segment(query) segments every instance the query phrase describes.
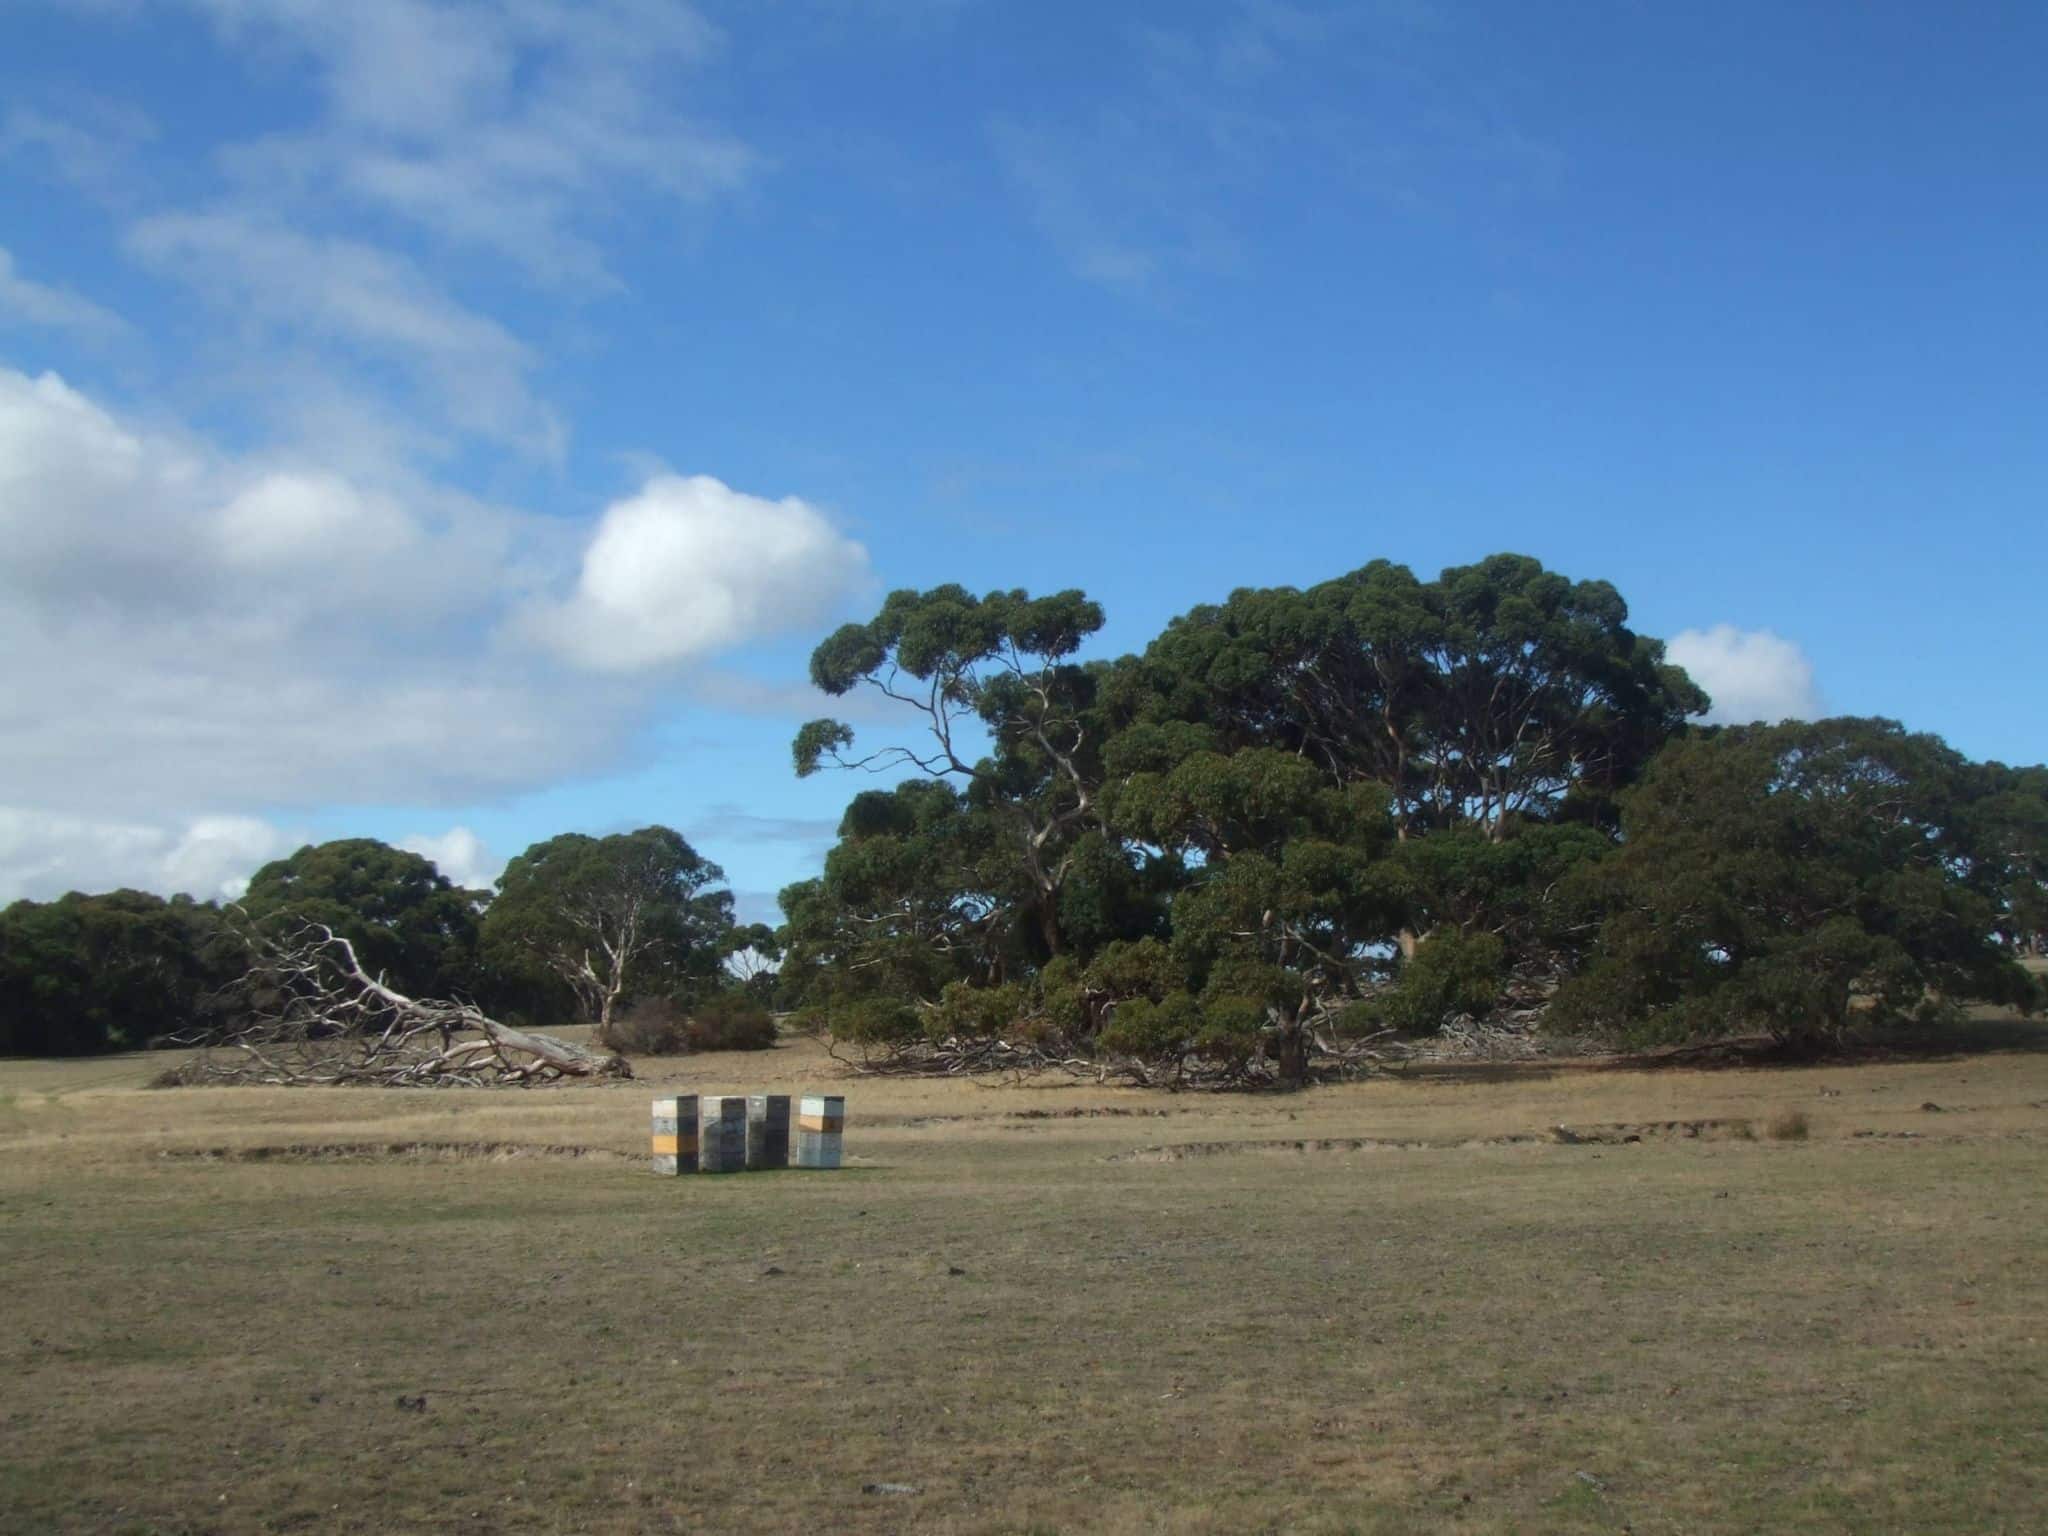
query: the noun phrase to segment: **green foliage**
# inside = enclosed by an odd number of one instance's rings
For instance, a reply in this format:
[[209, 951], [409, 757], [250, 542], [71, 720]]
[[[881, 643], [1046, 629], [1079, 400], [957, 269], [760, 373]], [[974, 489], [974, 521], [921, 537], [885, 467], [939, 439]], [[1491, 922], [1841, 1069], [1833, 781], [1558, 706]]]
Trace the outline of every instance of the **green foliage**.
[[690, 1009], [684, 1033], [685, 1044], [691, 1051], [746, 1051], [771, 1049], [776, 1043], [777, 1031], [773, 1015], [745, 992], [728, 990], [703, 999]]
[[851, 728], [835, 720], [821, 719], [812, 721], [801, 727], [793, 743], [792, 754], [797, 776], [806, 778], [818, 771], [825, 757], [851, 746], [855, 736]]
[[916, 1009], [906, 1002], [879, 995], [856, 995], [838, 997], [828, 1002], [811, 1004], [797, 1011], [793, 1022], [800, 1031], [830, 1033], [834, 1038], [866, 1046], [904, 1045], [924, 1037], [923, 1026]]
[[1033, 961], [1048, 958], [1066, 946], [1065, 914], [1094, 935], [1113, 929], [1130, 897], [1112, 881], [1098, 887], [1099, 899], [1063, 906], [1063, 896], [1077, 864], [1076, 840], [1101, 823], [1095, 797], [1100, 785], [1097, 676], [1067, 660], [1103, 622], [1101, 609], [1076, 590], [1034, 599], [1022, 591], [994, 592], [978, 599], [957, 585], [892, 592], [872, 621], [844, 626], [818, 646], [811, 659], [812, 682], [835, 697], [865, 685], [922, 718], [923, 740], [892, 742], [856, 757], [852, 730], [838, 721], [818, 720], [801, 727], [792, 747], [800, 777], [824, 766], [905, 769], [960, 785], [966, 810], [985, 819], [1007, 848], [1004, 930], [1031, 946]]
[[246, 950], [213, 905], [123, 889], [102, 895], [69, 894], [52, 902], [17, 901], [0, 912], [0, 1056], [68, 1056], [137, 1049], [162, 1036], [189, 1032], [207, 1021], [212, 997], [245, 968]]
[[1399, 967], [1394, 985], [1362, 1007], [1359, 1020], [1413, 1034], [1430, 1034], [1458, 1015], [1484, 1016], [1497, 1004], [1505, 979], [1507, 948], [1500, 936], [1489, 932], [1465, 933], [1447, 929], [1424, 942]]
[[1526, 556], [1498, 555], [1423, 583], [1404, 567], [1381, 560], [1313, 589], [1247, 589], [1174, 620], [1138, 664], [1142, 716], [1200, 723], [1219, 737], [1223, 752], [1264, 745], [1312, 762], [1338, 784], [1368, 779], [1387, 787], [1394, 821], [1404, 834], [1475, 823], [1494, 834], [1516, 819], [1594, 818], [1688, 716], [1707, 708], [1705, 696], [1665, 658], [1662, 645], [1628, 630], [1626, 605], [1607, 582], [1570, 582]]
[[1026, 987], [1016, 982], [976, 988], [963, 981], [955, 981], [945, 986], [937, 1002], [924, 1017], [923, 1026], [926, 1037], [936, 1040], [954, 1037], [981, 1039], [1000, 1037], [1012, 1032], [1032, 1010], [1032, 994]]
[[1759, 1033], [1802, 1047], [1833, 1043], [1852, 1031], [1929, 1017], [1971, 999], [2032, 1006], [2035, 989], [1996, 934], [2010, 906], [2009, 868], [1981, 841], [1985, 778], [1938, 740], [1881, 720], [1843, 719], [1722, 731], [1673, 745], [1624, 801], [1620, 851], [1578, 877], [1578, 896], [1601, 923], [1590, 963], [1561, 989], [1549, 1016], [1556, 1027], [1602, 1033], [1636, 1045]]
[[477, 989], [478, 914], [487, 894], [458, 889], [425, 858], [372, 839], [348, 839], [303, 847], [287, 858], [267, 864], [255, 874], [240, 905], [259, 929], [281, 935], [308, 923], [323, 924], [351, 941], [366, 968], [409, 996], [441, 998], [473, 995]]
[[1208, 1026], [1201, 1004], [1186, 991], [1172, 991], [1156, 1001], [1141, 994], [1117, 1005], [1098, 1042], [1107, 1052], [1152, 1060], [1172, 1061], [1193, 1052]]
[[1972, 878], [1993, 900], [1997, 908], [1996, 930], [2002, 942], [2019, 951], [2048, 955], [2048, 767], [2010, 768], [1997, 762], [1974, 767], [1972, 785], [1974, 796], [1967, 810], [1974, 862]]
[[670, 828], [654, 826], [603, 838], [568, 833], [532, 846], [509, 864], [482, 924], [482, 954], [498, 976], [536, 986], [556, 983], [570, 993], [582, 1017], [604, 1024], [623, 1001], [665, 993], [689, 998], [723, 985], [725, 959], [746, 940], [732, 921], [732, 894], [722, 887], [723, 873]]
[[[900, 767], [959, 785], [958, 798], [926, 799], [908, 789], [857, 796], [822, 880], [785, 893], [791, 943], [784, 996], [825, 1002], [858, 995], [918, 999], [936, 1028], [977, 1029], [976, 988], [1000, 998], [989, 1010], [1079, 1049], [1271, 1057], [1285, 1076], [1305, 1073], [1310, 1028], [1371, 991], [1395, 949], [1442, 943], [1395, 984], [1384, 1005], [1413, 1028], [1492, 1006], [1509, 966], [1564, 964], [1588, 937], [1557, 895], [1570, 870], [1610, 850], [1619, 791], [1706, 700], [1654, 641], [1628, 630], [1626, 605], [1608, 583], [1570, 581], [1524, 556], [1500, 555], [1427, 581], [1384, 561], [1310, 589], [1243, 590], [1173, 621], [1141, 656], [1079, 666], [1072, 659], [1103, 616], [1081, 593], [973, 595], [956, 586], [893, 593], [873, 620], [834, 633], [812, 655], [812, 681], [835, 696], [866, 685], [923, 715], [928, 738], [856, 756], [845, 725], [813, 721], [794, 743], [800, 773], [821, 765]], [[1134, 983], [1110, 972], [1148, 941], [1169, 972]]]

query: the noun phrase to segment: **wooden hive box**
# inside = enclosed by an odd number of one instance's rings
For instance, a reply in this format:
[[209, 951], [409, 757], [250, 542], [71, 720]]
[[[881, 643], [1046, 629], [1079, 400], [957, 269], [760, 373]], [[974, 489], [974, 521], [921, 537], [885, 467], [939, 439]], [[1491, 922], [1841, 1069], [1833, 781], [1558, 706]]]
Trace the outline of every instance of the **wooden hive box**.
[[652, 1168], [657, 1174], [676, 1175], [696, 1172], [698, 1165], [698, 1102], [694, 1095], [654, 1099], [652, 1110]]

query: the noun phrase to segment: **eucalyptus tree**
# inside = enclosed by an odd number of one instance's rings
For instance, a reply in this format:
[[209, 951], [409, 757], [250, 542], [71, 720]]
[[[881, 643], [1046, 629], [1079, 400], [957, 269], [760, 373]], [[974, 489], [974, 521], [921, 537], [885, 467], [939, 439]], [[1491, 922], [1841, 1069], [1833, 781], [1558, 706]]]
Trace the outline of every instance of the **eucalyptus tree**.
[[1561, 1027], [1599, 1031], [1638, 1045], [1755, 1033], [1806, 1046], [1838, 1043], [1852, 1028], [1947, 1016], [1968, 1000], [2033, 1007], [2037, 988], [1997, 937], [2001, 911], [1997, 857], [1988, 857], [1975, 810], [1985, 781], [1937, 737], [1907, 733], [1897, 722], [1853, 718], [1713, 732], [1670, 745], [1622, 801], [1623, 840], [1615, 854], [1584, 872], [1583, 893], [1601, 924], [1587, 966], [1561, 987], [1550, 1017]]
[[0, 1056], [72, 1056], [141, 1048], [156, 1038], [187, 1032], [205, 1017], [213, 996], [242, 970], [246, 953], [213, 904], [128, 890], [100, 894], [70, 893], [50, 902], [19, 900], [0, 910]]
[[600, 838], [566, 833], [531, 846], [507, 866], [482, 924], [484, 957], [501, 972], [551, 977], [570, 990], [583, 1017], [608, 1027], [620, 1003], [631, 997], [718, 984], [725, 960], [746, 938], [733, 922], [733, 900], [720, 867], [700, 856], [680, 834], [662, 825]]
[[1101, 608], [1075, 589], [1036, 599], [1019, 590], [976, 597], [955, 584], [924, 591], [894, 591], [871, 622], [845, 625], [816, 648], [809, 667], [813, 684], [835, 698], [863, 688], [894, 702], [916, 721], [917, 737], [856, 752], [854, 729], [833, 718], [809, 722], [792, 745], [796, 772], [805, 777], [828, 765], [879, 772], [905, 770], [958, 785], [970, 807], [998, 824], [1027, 885], [1029, 925], [1044, 956], [1057, 955], [1068, 946], [1061, 924], [1061, 894], [1075, 868], [1083, 833], [1101, 824], [1099, 755], [1104, 726], [1096, 703], [1098, 672], [1072, 662], [1077, 650], [1104, 622]]
[[2038, 957], [2048, 954], [2048, 765], [2013, 768], [1996, 762], [1979, 765], [1974, 772], [1977, 794], [1968, 814], [1974, 835], [1975, 879], [1992, 897], [1997, 907], [1996, 931], [2002, 941], [2017, 952]]
[[1312, 588], [1243, 589], [1171, 622], [1121, 684], [1132, 718], [1198, 724], [1219, 751], [1275, 747], [1317, 765], [1332, 783], [1383, 785], [1410, 901], [1391, 937], [1406, 961], [1433, 932], [1500, 940], [1501, 968], [1533, 958], [1556, 877], [1565, 865], [1605, 849], [1604, 832], [1557, 833], [1565, 825], [1612, 828], [1614, 795], [1708, 700], [1655, 641], [1627, 628], [1627, 607], [1611, 584], [1569, 581], [1527, 556], [1497, 555], [1423, 583], [1406, 567], [1381, 560]]
[[1225, 750], [1262, 744], [1294, 751], [1320, 765], [1336, 783], [1373, 779], [1387, 787], [1397, 837], [1471, 824], [1499, 842], [1521, 822], [1593, 815], [1708, 698], [1666, 658], [1662, 644], [1627, 628], [1627, 606], [1610, 583], [1573, 582], [1526, 556], [1502, 554], [1421, 582], [1405, 567], [1381, 560], [1313, 588], [1241, 589], [1221, 605], [1200, 607], [1173, 621], [1144, 655], [1141, 672], [1154, 714], [1202, 722], [1216, 731]]
[[1030, 901], [1013, 852], [1003, 845], [992, 818], [973, 809], [950, 783], [914, 778], [886, 790], [863, 791], [850, 802], [821, 876], [784, 890], [784, 975], [808, 1001], [819, 1004], [875, 995], [931, 1000], [953, 980], [1000, 981], [1017, 960], [1016, 918]]
[[1304, 1080], [1315, 1025], [1333, 1026], [1345, 1006], [1356, 1001], [1378, 945], [1393, 922], [1383, 861], [1392, 840], [1385, 787], [1366, 781], [1334, 786], [1314, 763], [1276, 747], [1252, 747], [1229, 753], [1197, 749], [1164, 768], [1135, 767], [1122, 778], [1113, 803], [1118, 830], [1179, 857], [1186, 881], [1171, 902], [1171, 951], [1182, 985], [1125, 1013], [1106, 1038], [1112, 1047], [1270, 1055], [1285, 1080]]
[[248, 918], [273, 937], [307, 924], [324, 925], [351, 942], [364, 965], [410, 995], [443, 998], [470, 993], [476, 985], [479, 912], [489, 893], [458, 888], [425, 857], [366, 837], [306, 846], [257, 870], [240, 904]]

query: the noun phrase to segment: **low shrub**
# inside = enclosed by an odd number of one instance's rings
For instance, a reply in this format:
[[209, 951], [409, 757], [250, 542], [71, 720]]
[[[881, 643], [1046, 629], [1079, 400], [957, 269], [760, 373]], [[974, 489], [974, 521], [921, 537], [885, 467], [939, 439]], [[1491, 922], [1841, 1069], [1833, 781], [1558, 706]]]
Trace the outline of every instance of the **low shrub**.
[[691, 1048], [686, 1037], [687, 1016], [673, 998], [658, 997], [640, 1000], [617, 1009], [610, 1021], [596, 1032], [596, 1041], [604, 1047], [627, 1056], [656, 1056], [681, 1054]]
[[777, 1032], [773, 1016], [752, 997], [741, 992], [729, 992], [703, 1002], [691, 1012], [684, 1029], [684, 1037], [689, 1050], [700, 1051], [762, 1050], [772, 1048], [776, 1042]]
[[1797, 1109], [1784, 1112], [1771, 1119], [1765, 1127], [1765, 1133], [1770, 1139], [1780, 1141], [1805, 1141], [1810, 1137], [1811, 1125], [1808, 1115]]

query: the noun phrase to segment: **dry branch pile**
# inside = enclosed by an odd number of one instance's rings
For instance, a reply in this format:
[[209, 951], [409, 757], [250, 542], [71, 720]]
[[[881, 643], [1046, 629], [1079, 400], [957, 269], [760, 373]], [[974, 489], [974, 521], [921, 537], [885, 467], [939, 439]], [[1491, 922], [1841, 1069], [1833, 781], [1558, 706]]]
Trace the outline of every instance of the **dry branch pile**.
[[622, 1056], [502, 1024], [465, 1001], [410, 998], [364, 969], [351, 942], [324, 925], [307, 924], [284, 938], [251, 935], [253, 964], [220, 1004], [232, 1023], [204, 1038], [180, 1042], [202, 1047], [199, 1055], [160, 1076], [158, 1085], [222, 1084], [418, 1086], [522, 1086], [565, 1078], [630, 1078], [632, 1068]]

